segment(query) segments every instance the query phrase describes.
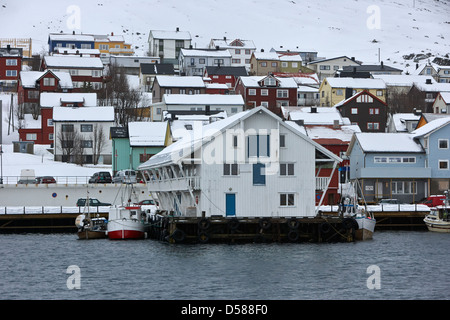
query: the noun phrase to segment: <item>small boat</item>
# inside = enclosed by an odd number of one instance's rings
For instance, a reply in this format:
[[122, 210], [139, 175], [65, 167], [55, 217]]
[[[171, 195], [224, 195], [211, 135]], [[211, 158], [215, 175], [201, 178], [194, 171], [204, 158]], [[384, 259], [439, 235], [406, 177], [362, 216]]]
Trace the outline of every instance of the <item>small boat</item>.
[[424, 221], [429, 231], [445, 233], [450, 233], [450, 206], [449, 191], [444, 191], [445, 197], [443, 204], [435, 207], [430, 208], [430, 214], [426, 215]]
[[106, 239], [107, 237], [106, 230], [107, 232], [107, 219], [102, 217], [94, 218], [90, 218], [83, 214], [77, 216], [75, 223], [78, 229], [77, 233], [79, 239]]
[[[376, 219], [374, 218], [373, 213], [364, 206], [359, 205], [357, 199], [357, 187], [354, 188], [354, 193], [350, 195], [344, 196], [340, 204], [340, 212], [343, 217], [350, 217], [354, 219], [358, 224], [358, 228], [355, 232], [355, 240], [368, 240], [373, 238], [373, 234], [375, 230], [376, 223]], [[355, 183], [358, 184], [358, 182]]]
[[88, 192], [85, 208], [87, 210], [87, 214], [82, 214], [78, 215], [75, 221], [75, 224], [78, 229], [77, 234], [79, 239], [104, 239], [108, 237], [106, 233], [107, 229], [107, 221], [105, 218], [101, 217], [92, 218], [90, 213], [89, 206], [89, 194]]
[[109, 211], [107, 229], [108, 238], [112, 240], [125, 239], [142, 239], [146, 238], [146, 231], [148, 218], [146, 212], [142, 210], [141, 206], [135, 202], [132, 202], [131, 198], [134, 194], [134, 190], [132, 185], [127, 185], [125, 192], [123, 192], [128, 194], [126, 203], [123, 200], [121, 205], [115, 205], [110, 207]]

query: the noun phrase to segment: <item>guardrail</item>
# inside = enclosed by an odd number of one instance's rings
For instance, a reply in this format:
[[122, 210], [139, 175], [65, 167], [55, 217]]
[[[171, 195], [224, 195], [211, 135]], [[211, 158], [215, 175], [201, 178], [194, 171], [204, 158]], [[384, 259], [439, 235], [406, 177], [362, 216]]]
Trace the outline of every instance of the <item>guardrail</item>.
[[[0, 215], [15, 214], [60, 214], [67, 213], [72, 214], [76, 213], [81, 214], [87, 214], [88, 210], [86, 207], [78, 207], [74, 206], [70, 207], [58, 206], [5, 206], [0, 208]], [[105, 213], [109, 213], [109, 206], [90, 206], [89, 209], [89, 214]]]
[[[53, 177], [56, 181], [56, 183], [61, 184], [86, 184], [89, 182], [90, 176], [53, 176]], [[3, 176], [3, 184], [21, 184], [20, 180], [25, 180], [30, 184], [35, 184], [34, 181], [35, 177], [31, 177], [11, 176]]]

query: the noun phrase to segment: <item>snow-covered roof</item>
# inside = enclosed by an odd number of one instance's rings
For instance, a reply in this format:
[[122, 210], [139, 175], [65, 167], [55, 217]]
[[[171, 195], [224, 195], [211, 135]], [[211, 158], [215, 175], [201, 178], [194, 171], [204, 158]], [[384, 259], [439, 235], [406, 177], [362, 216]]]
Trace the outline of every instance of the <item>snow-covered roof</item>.
[[302, 107], [289, 112], [289, 119], [293, 121], [303, 120], [304, 125], [333, 125], [335, 120], [337, 120], [341, 126], [345, 124], [340, 112], [334, 107], [315, 107], [316, 112], [311, 112], [311, 107]]
[[279, 55], [279, 60], [282, 61], [302, 61], [300, 54], [283, 54]]
[[426, 92], [450, 92], [450, 83], [434, 83], [428, 84], [421, 82], [416, 82], [415, 85], [419, 90]]
[[329, 77], [324, 80], [329, 83], [331, 87], [336, 88], [352, 88], [373, 89], [385, 89], [386, 85], [384, 81], [380, 79], [353, 78], [333, 78]]
[[174, 94], [163, 94], [163, 100], [166, 105], [231, 105], [242, 106], [245, 104], [242, 95], [231, 95], [209, 94], [198, 94], [194, 95]]
[[82, 57], [74, 55], [58, 55], [54, 56], [44, 56], [44, 60], [45, 64], [48, 68], [80, 68], [99, 69], [103, 69], [103, 63], [99, 57]]
[[53, 107], [53, 121], [57, 122], [66, 121], [70, 122], [74, 121], [79, 122], [114, 122], [114, 107], [110, 106], [103, 106], [101, 107]]
[[200, 76], [168, 76], [158, 75], [155, 77], [155, 81], [157, 81], [160, 87], [201, 87], [199, 88], [205, 87], [205, 84], [202, 77]]
[[403, 153], [420, 153], [424, 151], [421, 145], [414, 140], [414, 135], [409, 133], [355, 133], [355, 137], [358, 141], [361, 147], [364, 152], [371, 152], [390, 153], [394, 152]]
[[128, 122], [128, 129], [130, 144], [132, 146], [164, 146], [165, 144], [168, 122]]
[[61, 88], [65, 89], [69, 88], [73, 88], [73, 85], [71, 75], [67, 72], [62, 72], [56, 71], [47, 70], [43, 71], [20, 71], [20, 78], [22, 86], [26, 88], [36, 88], [36, 81], [49, 72], [53, 73], [59, 80], [59, 84]]
[[279, 121], [280, 125], [287, 128], [312, 144], [321, 152], [334, 161], [341, 161], [341, 159], [325, 148], [308, 138], [299, 131], [284, 123], [276, 116], [264, 107], [258, 107], [253, 109], [241, 112], [222, 120], [214, 122], [210, 124], [202, 126], [202, 123], [197, 123], [193, 130], [187, 130], [185, 136], [176, 142], [167, 147], [143, 164], [139, 166], [140, 170], [157, 167], [173, 163], [177, 163], [187, 156], [189, 156], [206, 142], [210, 141], [210, 138], [223, 132], [228, 128], [258, 112], [262, 112], [269, 116], [270, 116]]
[[[235, 49], [245, 48], [246, 49], [256, 49], [256, 47], [253, 41], [252, 40], [232, 39], [212, 39], [211, 44], [212, 42], [214, 46], [219, 46], [220, 48]], [[232, 45], [235, 41], [240, 43], [243, 46]]]
[[254, 55], [256, 59], [261, 60], [274, 60], [278, 61], [280, 60], [279, 55], [275, 52], [258, 52], [257, 51], [253, 52], [253, 56]]
[[420, 120], [421, 115], [417, 115], [413, 113], [396, 113], [398, 114], [393, 114], [392, 117], [393, 124], [397, 132], [407, 132], [406, 123], [408, 121], [416, 121]]
[[412, 135], [416, 138], [417, 138], [428, 135], [436, 130], [449, 124], [450, 122], [450, 115], [447, 117], [440, 118], [432, 121], [411, 132]]
[[450, 104], [450, 92], [440, 92], [440, 95], [444, 101], [445, 104]]
[[157, 30], [151, 30], [150, 32], [150, 36], [151, 36], [155, 39], [166, 39], [185, 40], [190, 40], [192, 39], [190, 33], [187, 31], [177, 31]]
[[55, 47], [54, 51], [57, 53], [62, 54], [63, 54], [66, 52], [68, 54], [76, 55], [74, 54], [100, 54], [100, 50], [98, 49], [81, 49], [75, 48], [75, 49], [63, 47]]
[[40, 96], [40, 103], [41, 107], [57, 107], [61, 106], [61, 103], [79, 102], [84, 102], [84, 107], [93, 107], [97, 105], [97, 93], [63, 93], [47, 92], [43, 92]]
[[72, 34], [49, 34], [49, 39], [52, 41], [87, 41], [94, 42], [94, 38], [92, 35]]
[[357, 125], [340, 126], [339, 128], [333, 128], [329, 126], [317, 125], [313, 126], [305, 126], [306, 133], [310, 138], [315, 140], [320, 139], [338, 139], [344, 142], [350, 142], [352, 137], [354, 133], [360, 133], [361, 131], [359, 126]]
[[213, 49], [207, 50], [209, 49], [181, 49], [181, 54], [186, 57], [186, 56], [191, 57], [189, 56], [198, 57], [222, 57], [231, 58], [231, 53], [226, 49], [218, 49], [220, 50]]
[[375, 79], [379, 79], [384, 81], [387, 86], [401, 86], [410, 87], [415, 83], [426, 83], [427, 79], [433, 83], [437, 83], [436, 82], [432, 76], [420, 75], [392, 75], [374, 74], [373, 77]]
[[[240, 79], [245, 87], [259, 87], [261, 86], [257, 83], [268, 76], [241, 76]], [[278, 80], [280, 84], [278, 88], [297, 88], [297, 84], [295, 80], [293, 78], [273, 77]]]

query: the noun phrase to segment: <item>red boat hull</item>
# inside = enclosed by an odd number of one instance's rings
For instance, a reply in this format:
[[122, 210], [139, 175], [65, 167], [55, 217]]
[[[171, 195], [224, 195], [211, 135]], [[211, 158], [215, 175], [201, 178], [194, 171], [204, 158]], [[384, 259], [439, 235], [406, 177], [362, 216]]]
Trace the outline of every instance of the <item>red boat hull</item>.
[[127, 239], [144, 239], [145, 233], [141, 231], [135, 230], [117, 230], [113, 231], [109, 231], [108, 234], [108, 238], [112, 240]]

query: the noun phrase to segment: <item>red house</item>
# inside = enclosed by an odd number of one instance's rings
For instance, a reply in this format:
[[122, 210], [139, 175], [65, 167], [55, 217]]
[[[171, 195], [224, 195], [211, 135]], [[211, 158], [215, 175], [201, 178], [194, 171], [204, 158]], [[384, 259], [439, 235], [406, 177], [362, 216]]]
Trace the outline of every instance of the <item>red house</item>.
[[265, 106], [275, 113], [281, 116], [281, 106], [297, 106], [297, 84], [293, 78], [278, 78], [272, 75], [268, 75], [266, 76], [245, 76], [239, 78], [236, 84], [235, 92], [242, 95], [246, 104], [247, 108], [252, 108], [258, 106]]
[[[361, 132], [359, 126], [350, 124], [348, 120], [344, 119], [336, 108], [332, 107], [302, 107], [288, 113], [287, 117], [290, 121], [292, 126], [295, 127], [310, 138], [338, 156], [342, 158], [346, 151], [351, 140], [353, 133], [357, 132]], [[316, 170], [316, 205], [319, 204], [320, 199], [323, 198], [322, 205], [334, 205], [339, 203], [341, 191], [340, 184], [347, 181], [346, 173], [349, 166], [349, 160], [344, 159], [335, 170], [331, 178], [326, 194], [322, 194], [325, 187], [332, 172], [332, 168], [324, 167]]]
[[17, 92], [17, 85], [20, 71], [22, 67], [22, 48], [11, 48], [9, 45], [5, 48], [0, 48], [0, 91], [10, 91]]
[[96, 57], [88, 57], [73, 55], [55, 55], [53, 56], [44, 56], [41, 65], [41, 70], [49, 69], [56, 71], [65, 71], [70, 73], [73, 82], [74, 92], [93, 91], [101, 89], [103, 81], [103, 71], [104, 67], [100, 58]]
[[40, 109], [39, 102], [40, 94], [43, 92], [71, 92], [73, 88], [72, 80], [70, 74], [66, 72], [56, 72], [49, 70], [43, 71], [21, 71], [20, 74], [18, 88], [18, 104], [21, 115], [28, 114], [33, 114], [35, 119], [39, 115]]
[[76, 106], [80, 107], [87, 106], [97, 106], [97, 93], [67, 93], [43, 92], [40, 96], [40, 116], [34, 119], [29, 115], [25, 114], [21, 130], [19, 128], [19, 137], [20, 141], [32, 141], [36, 144], [53, 144], [56, 137], [54, 137], [53, 114], [53, 107], [72, 107]]
[[205, 82], [221, 84], [225, 84], [229, 90], [234, 90], [237, 80], [242, 76], [248, 76], [247, 70], [246, 70], [245, 66], [238, 67], [220, 66], [206, 66], [203, 77]]

